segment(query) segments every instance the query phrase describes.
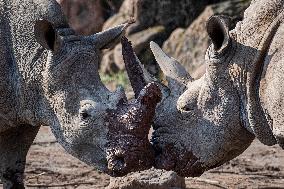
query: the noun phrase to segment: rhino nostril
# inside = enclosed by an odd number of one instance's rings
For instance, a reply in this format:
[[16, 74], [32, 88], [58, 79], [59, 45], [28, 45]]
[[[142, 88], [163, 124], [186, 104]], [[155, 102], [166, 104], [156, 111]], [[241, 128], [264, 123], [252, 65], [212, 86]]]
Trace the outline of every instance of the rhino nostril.
[[125, 168], [126, 164], [124, 158], [122, 157], [116, 157], [113, 162], [113, 170], [123, 170], [121, 169]]

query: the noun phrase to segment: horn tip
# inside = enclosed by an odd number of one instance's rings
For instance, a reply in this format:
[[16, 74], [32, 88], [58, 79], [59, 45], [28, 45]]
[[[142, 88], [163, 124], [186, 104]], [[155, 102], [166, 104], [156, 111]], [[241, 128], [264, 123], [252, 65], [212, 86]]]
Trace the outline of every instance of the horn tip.
[[159, 47], [159, 45], [153, 41], [150, 42], [150, 47], [151, 49]]
[[125, 23], [121, 24], [121, 26], [123, 29], [124, 30], [125, 30], [131, 25], [135, 23], [137, 21], [133, 18], [131, 18]]

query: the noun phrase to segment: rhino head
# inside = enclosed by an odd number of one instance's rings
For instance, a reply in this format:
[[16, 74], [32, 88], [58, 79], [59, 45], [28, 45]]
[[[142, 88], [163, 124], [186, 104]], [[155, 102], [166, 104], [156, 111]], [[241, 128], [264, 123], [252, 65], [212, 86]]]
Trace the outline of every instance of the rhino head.
[[[157, 106], [154, 121], [152, 141], [155, 152], [155, 167], [175, 171], [182, 176], [199, 176], [205, 171], [220, 165], [228, 161], [242, 153], [251, 143], [255, 135], [247, 129], [242, 118], [242, 99], [231, 77], [231, 69], [232, 61], [236, 60], [235, 51], [238, 44], [230, 34], [228, 27], [228, 20], [222, 16], [212, 16], [207, 23], [207, 31], [213, 43], [208, 49], [205, 57], [206, 71], [203, 77], [197, 80], [193, 80], [187, 71], [174, 59], [170, 57], [162, 51], [158, 45], [153, 42], [150, 45], [156, 59], [167, 80], [167, 86], [161, 83], [159, 85], [163, 95], [162, 100]], [[133, 74], [128, 73], [133, 87], [136, 88], [137, 83], [157, 81], [141, 65], [137, 58], [136, 63], [143, 71], [141, 79], [137, 79], [137, 72]]]
[[103, 171], [113, 176], [123, 175], [131, 171], [142, 170], [148, 168], [153, 164], [154, 156], [147, 137], [151, 122], [154, 114], [153, 112], [160, 98], [160, 89], [153, 83], [146, 86], [142, 89], [136, 100], [128, 103], [124, 90], [120, 87], [114, 92], [109, 91], [103, 84], [98, 73], [98, 68], [100, 51], [108, 47], [121, 37], [128, 24], [124, 24], [91, 36], [77, 36], [71, 28], [55, 28], [52, 23], [42, 19], [35, 24], [35, 35], [37, 40], [44, 48], [49, 50], [44, 73], [42, 75], [42, 84], [45, 101], [44, 104], [46, 110], [43, 124], [50, 125], [52, 130], [58, 141], [64, 148], [69, 153], [90, 165], [94, 166]]
[[[183, 67], [174, 59], [165, 54], [155, 43], [151, 42], [151, 49], [167, 80], [167, 86], [158, 84], [163, 93], [162, 101], [157, 105], [154, 121], [154, 132], [152, 140], [156, 155], [155, 167], [173, 170], [183, 176], [198, 176], [207, 170], [223, 164], [243, 152], [250, 144], [255, 137], [264, 144], [269, 146], [278, 144], [284, 149], [284, 131], [283, 126], [284, 120], [283, 101], [284, 103], [283, 76], [283, 57], [284, 51], [283, 44], [284, 2], [280, 0], [271, 1], [261, 0], [254, 0], [244, 14], [244, 19], [236, 24], [235, 29], [228, 31], [229, 19], [224, 16], [213, 16], [207, 21], [206, 28], [212, 43], [207, 50], [205, 57], [206, 71], [202, 78], [194, 81]], [[136, 74], [129, 74], [132, 83], [150, 82], [156, 80], [144, 69], [141, 79], [137, 78]], [[136, 65], [143, 69], [137, 58]]]

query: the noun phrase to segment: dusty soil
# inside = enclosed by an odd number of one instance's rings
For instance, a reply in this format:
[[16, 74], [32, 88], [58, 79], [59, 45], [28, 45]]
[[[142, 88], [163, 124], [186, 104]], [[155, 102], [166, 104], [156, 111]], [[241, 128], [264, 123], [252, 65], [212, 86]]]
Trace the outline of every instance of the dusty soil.
[[[48, 127], [42, 127], [28, 155], [28, 158], [26, 172], [26, 182], [27, 188], [92, 188], [96, 189], [103, 188], [108, 185], [109, 180], [108, 176], [86, 165], [65, 152], [61, 146], [55, 142], [55, 140]], [[249, 148], [239, 157], [220, 167], [210, 171], [197, 178], [187, 178], [186, 180], [187, 188], [284, 188], [284, 150], [277, 146], [269, 147], [262, 145], [259, 141], [254, 141], [250, 148]]]

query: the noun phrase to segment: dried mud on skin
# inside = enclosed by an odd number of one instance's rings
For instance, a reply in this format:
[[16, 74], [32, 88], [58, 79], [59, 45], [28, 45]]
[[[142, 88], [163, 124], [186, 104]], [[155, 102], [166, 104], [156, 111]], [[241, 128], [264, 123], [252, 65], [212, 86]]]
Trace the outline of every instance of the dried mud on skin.
[[148, 134], [151, 127], [151, 123], [154, 116], [157, 103], [161, 100], [161, 93], [159, 88], [155, 83], [150, 83], [141, 90], [139, 95], [136, 100], [130, 101], [132, 102], [119, 104], [117, 110], [108, 110], [108, 115], [109, 127], [107, 148], [108, 174], [112, 176], [123, 176], [130, 172], [144, 170], [151, 168], [154, 162], [154, 152], [148, 139]]
[[[143, 79], [143, 74], [141, 69], [140, 72], [140, 76], [135, 76], [142, 80], [138, 89], [138, 91], [134, 91], [136, 99], [128, 102], [126, 99], [122, 99], [117, 105], [117, 109], [113, 110], [107, 110], [108, 116], [107, 114], [105, 122], [108, 122], [109, 128], [107, 137], [108, 141], [106, 147], [108, 166], [108, 170], [103, 171], [114, 177], [123, 176], [130, 172], [141, 171], [151, 168], [154, 163], [154, 151], [148, 139], [148, 135], [155, 112], [156, 106], [160, 101], [162, 97], [161, 91], [157, 84], [153, 83], [147, 84]], [[125, 64], [131, 64], [135, 65], [136, 60], [133, 49], [127, 38], [122, 37], [121, 41], [122, 45], [122, 52]]]
[[[71, 189], [75, 188], [82, 189], [101, 189], [106, 187], [109, 182], [109, 176], [106, 175], [97, 171], [93, 168], [86, 165], [65, 152], [60, 145], [55, 142], [55, 140], [48, 127], [42, 127], [27, 157], [26, 175], [26, 185], [28, 189], [32, 188], [55, 188], [59, 189], [64, 188]], [[284, 150], [277, 146], [269, 147], [263, 145], [257, 141], [254, 141], [251, 147], [246, 150], [241, 156], [220, 167], [205, 173], [200, 177], [196, 178], [187, 178], [186, 180], [187, 188], [196, 188], [200, 189], [211, 188], [269, 188], [284, 188]], [[2, 188], [1, 183], [0, 188]]]

